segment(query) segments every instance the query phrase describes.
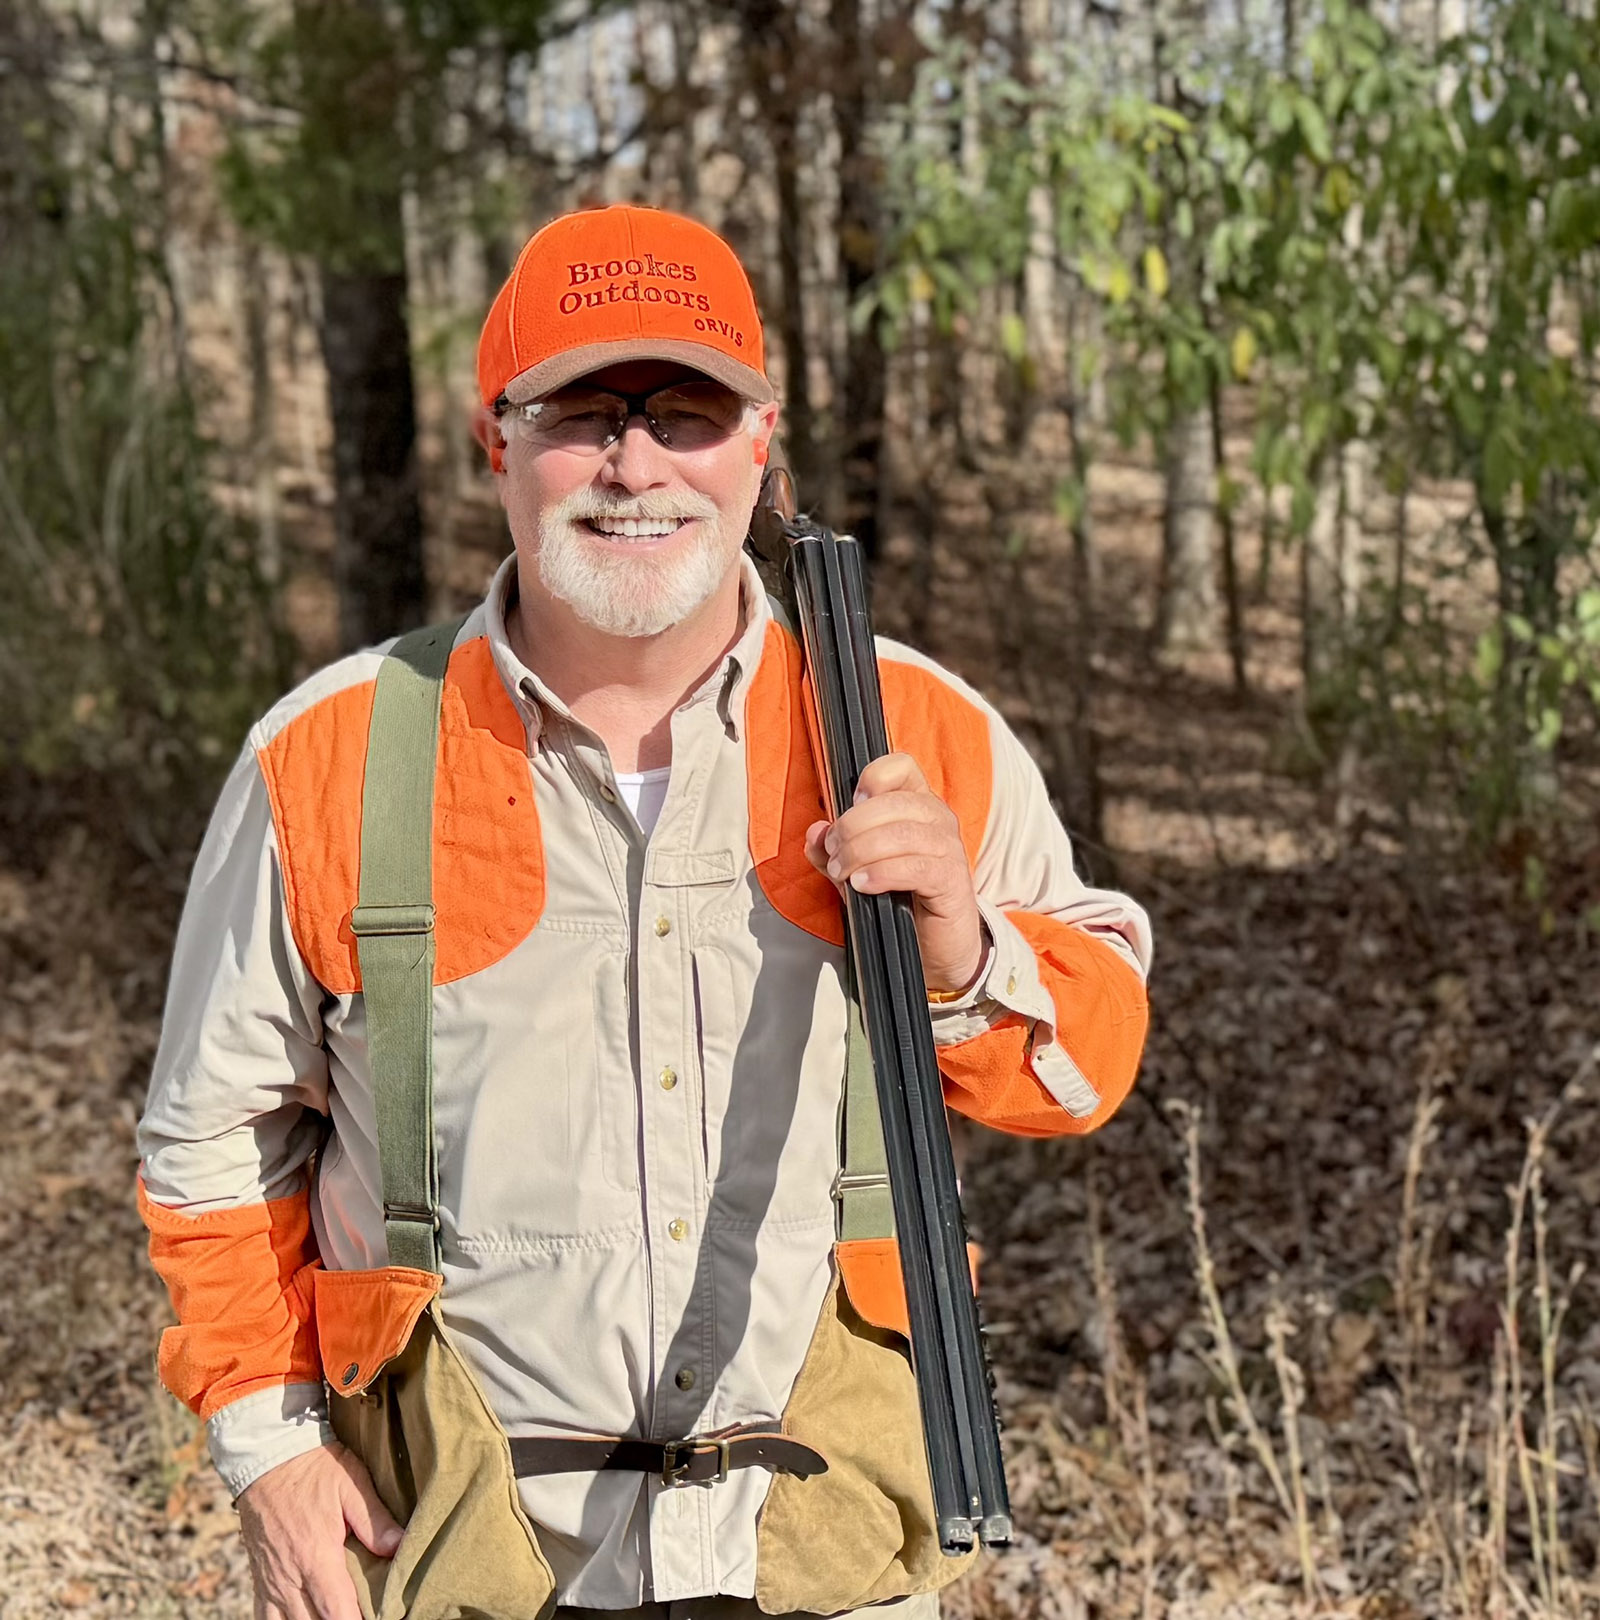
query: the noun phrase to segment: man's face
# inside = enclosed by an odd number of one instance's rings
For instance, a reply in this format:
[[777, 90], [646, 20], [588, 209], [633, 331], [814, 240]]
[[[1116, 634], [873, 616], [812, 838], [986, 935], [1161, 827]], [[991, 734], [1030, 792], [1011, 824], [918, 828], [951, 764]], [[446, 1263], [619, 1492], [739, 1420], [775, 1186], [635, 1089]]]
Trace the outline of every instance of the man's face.
[[[640, 416], [634, 416], [616, 442], [603, 449], [546, 446], [530, 431], [509, 423], [500, 490], [525, 578], [531, 572], [552, 596], [566, 603], [581, 621], [614, 636], [653, 636], [690, 617], [725, 585], [734, 571], [760, 483], [754, 449], [772, 436], [777, 406], [752, 407], [753, 429], [744, 415], [726, 438], [696, 449], [673, 449], [658, 443]], [[581, 380], [583, 385], [642, 395], [681, 381], [700, 381], [699, 374], [671, 362], [640, 361], [603, 369]]]

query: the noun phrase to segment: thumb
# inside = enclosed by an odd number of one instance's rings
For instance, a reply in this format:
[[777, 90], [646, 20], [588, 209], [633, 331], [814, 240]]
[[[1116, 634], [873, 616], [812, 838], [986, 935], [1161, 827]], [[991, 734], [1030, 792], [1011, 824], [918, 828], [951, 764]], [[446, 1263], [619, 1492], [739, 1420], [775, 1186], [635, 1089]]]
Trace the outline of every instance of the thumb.
[[346, 1481], [341, 1488], [341, 1502], [347, 1527], [368, 1550], [381, 1557], [392, 1557], [399, 1545], [403, 1534], [402, 1528], [385, 1507], [365, 1469], [359, 1467], [346, 1473]]

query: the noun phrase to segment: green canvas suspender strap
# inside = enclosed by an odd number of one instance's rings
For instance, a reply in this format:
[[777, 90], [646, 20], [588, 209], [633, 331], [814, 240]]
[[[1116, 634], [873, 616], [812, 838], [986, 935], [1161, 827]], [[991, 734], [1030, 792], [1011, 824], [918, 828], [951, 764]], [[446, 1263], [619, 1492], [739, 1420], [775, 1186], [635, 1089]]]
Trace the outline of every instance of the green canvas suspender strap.
[[845, 948], [845, 974], [849, 1014], [848, 1044], [840, 1126], [840, 1170], [836, 1183], [836, 1235], [841, 1242], [892, 1237], [896, 1233], [880, 1113], [870, 1050], [864, 1029], [848, 935]]
[[350, 918], [361, 972], [381, 1177], [384, 1223], [390, 1263], [438, 1273], [440, 1262], [432, 1113], [432, 995], [435, 952], [432, 882], [433, 794], [443, 679], [461, 620], [415, 630], [399, 638], [379, 667], [370, 722], [363, 789], [358, 902]]

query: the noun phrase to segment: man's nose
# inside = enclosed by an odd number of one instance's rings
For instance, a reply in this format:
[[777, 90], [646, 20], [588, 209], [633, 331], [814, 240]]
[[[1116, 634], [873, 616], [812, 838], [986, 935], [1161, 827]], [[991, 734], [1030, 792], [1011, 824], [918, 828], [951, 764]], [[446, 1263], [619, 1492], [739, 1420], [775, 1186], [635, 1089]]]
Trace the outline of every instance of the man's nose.
[[629, 420], [613, 445], [602, 468], [602, 478], [607, 484], [634, 492], [666, 485], [672, 477], [671, 453], [656, 440], [641, 414], [635, 413]]

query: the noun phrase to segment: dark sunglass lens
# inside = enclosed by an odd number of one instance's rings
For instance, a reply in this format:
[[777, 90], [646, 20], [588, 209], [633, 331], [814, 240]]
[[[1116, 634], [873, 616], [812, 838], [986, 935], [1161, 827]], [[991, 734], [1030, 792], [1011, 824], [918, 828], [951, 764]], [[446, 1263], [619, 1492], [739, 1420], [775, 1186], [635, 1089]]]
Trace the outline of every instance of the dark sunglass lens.
[[552, 447], [582, 449], [598, 449], [610, 444], [620, 435], [626, 420], [626, 405], [617, 395], [588, 390], [555, 395], [542, 402], [541, 409], [532, 420], [532, 431], [535, 439]]
[[713, 383], [697, 384], [689, 383], [662, 390], [651, 397], [648, 403], [649, 417], [659, 437], [671, 447], [687, 450], [706, 447], [726, 439], [739, 427], [744, 411], [744, 399], [721, 385]]

